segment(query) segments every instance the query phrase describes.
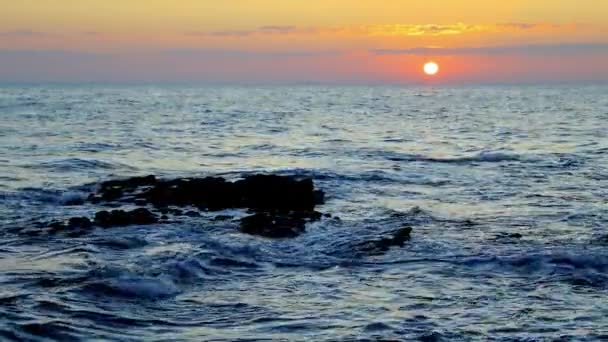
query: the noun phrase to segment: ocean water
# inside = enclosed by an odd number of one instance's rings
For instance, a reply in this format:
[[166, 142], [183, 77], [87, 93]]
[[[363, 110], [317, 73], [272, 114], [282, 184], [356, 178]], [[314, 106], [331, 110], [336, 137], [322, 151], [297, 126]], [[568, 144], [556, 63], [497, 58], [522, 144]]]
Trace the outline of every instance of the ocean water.
[[[87, 340], [156, 341], [217, 340], [321, 340], [532, 341], [558, 340], [594, 341], [608, 336], [608, 86], [444, 87], [287, 87], [37, 86], [33, 87], [0, 87], [0, 340]], [[309, 224], [306, 233], [295, 239], [271, 240], [238, 233], [238, 223], [186, 217], [169, 224], [99, 229], [78, 238], [61, 235], [29, 236], [18, 232], [36, 221], [93, 215], [99, 205], [70, 206], [68, 200], [84, 196], [104, 179], [153, 174], [164, 177], [220, 175], [231, 179], [253, 173], [310, 176], [326, 194], [326, 204], [317, 209], [341, 217]], [[358, 244], [385, 236], [404, 226], [413, 227], [412, 240], [381, 255], [368, 255], [356, 249]]]

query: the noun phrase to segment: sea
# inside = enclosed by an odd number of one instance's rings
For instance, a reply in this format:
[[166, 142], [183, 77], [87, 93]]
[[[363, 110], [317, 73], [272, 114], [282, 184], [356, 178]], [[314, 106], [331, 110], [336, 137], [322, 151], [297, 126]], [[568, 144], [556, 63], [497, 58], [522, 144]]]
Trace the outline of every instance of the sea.
[[[608, 338], [608, 85], [440, 86], [312, 86], [58, 85], [0, 85], [0, 340], [45, 341], [594, 341]], [[103, 207], [99, 204], [69, 205], [87, 196], [101, 181], [153, 174], [162, 178], [217, 176], [234, 179], [257, 173], [310, 177], [325, 194], [325, 203], [316, 209], [338, 217], [308, 224], [305, 233], [294, 239], [271, 239], [240, 233], [237, 221], [217, 221], [207, 217], [186, 217], [163, 224], [94, 229], [86, 235], [31, 234], [36, 222], [92, 215]], [[383, 238], [405, 226], [412, 227], [411, 240], [381, 253], [365, 254], [356, 248], [363, 243]], [[230, 209], [226, 214], [238, 217], [246, 213]]]

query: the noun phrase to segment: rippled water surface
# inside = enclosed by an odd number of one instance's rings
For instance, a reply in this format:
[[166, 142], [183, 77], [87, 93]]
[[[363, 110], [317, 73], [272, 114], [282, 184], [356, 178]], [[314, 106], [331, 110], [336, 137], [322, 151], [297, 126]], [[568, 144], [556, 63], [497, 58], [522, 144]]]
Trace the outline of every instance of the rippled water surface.
[[[72, 87], [0, 87], [0, 340], [21, 339], [190, 340], [282, 339], [287, 340], [422, 339], [430, 340], [598, 340], [608, 335], [608, 86], [558, 87], [410, 88], [382, 87]], [[327, 195], [327, 203], [317, 209], [341, 217], [308, 225], [306, 233], [296, 239], [272, 240], [240, 234], [237, 222], [190, 218], [164, 224], [95, 230], [81, 237], [24, 235], [17, 232], [36, 221], [93, 215], [98, 205], [68, 206], [69, 199], [82, 196], [103, 179], [152, 174], [164, 177], [221, 175], [231, 179], [256, 172], [310, 176]], [[358, 252], [357, 244], [382, 237], [408, 224], [413, 230], [411, 242], [379, 256]]]

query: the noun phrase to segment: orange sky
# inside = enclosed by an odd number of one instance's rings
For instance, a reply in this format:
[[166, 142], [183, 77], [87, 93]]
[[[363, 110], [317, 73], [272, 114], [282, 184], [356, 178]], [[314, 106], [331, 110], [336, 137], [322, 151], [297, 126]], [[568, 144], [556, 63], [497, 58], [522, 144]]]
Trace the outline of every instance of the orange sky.
[[603, 65], [608, 58], [608, 1], [586, 0], [520, 0], [498, 1], [476, 0], [305, 0], [45, 0], [0, 0], [0, 81], [113, 81], [266, 82], [407, 83], [424, 83], [430, 80], [420, 71], [424, 61], [432, 59], [441, 63], [441, 72], [433, 82], [468, 83], [608, 81], [608, 69]]

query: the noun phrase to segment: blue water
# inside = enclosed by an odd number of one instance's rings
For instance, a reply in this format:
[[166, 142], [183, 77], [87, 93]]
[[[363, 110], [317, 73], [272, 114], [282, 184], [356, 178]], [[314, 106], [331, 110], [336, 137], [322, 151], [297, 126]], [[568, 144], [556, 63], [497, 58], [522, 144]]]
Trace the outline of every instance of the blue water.
[[[168, 87], [38, 86], [0, 88], [0, 340], [70, 340], [85, 339], [151, 341], [264, 339], [285, 340], [367, 340], [371, 339], [486, 340], [597, 340], [608, 335], [608, 86], [415, 88], [383, 87]], [[96, 230], [82, 237], [34, 236], [18, 233], [36, 221], [94, 215], [97, 205], [68, 206], [69, 199], [85, 196], [100, 181], [118, 177], [153, 174], [164, 177], [221, 175], [230, 179], [257, 172], [310, 176], [326, 194], [327, 203], [317, 209], [342, 218], [312, 223], [301, 237], [285, 240], [270, 240], [238, 233], [238, 223], [190, 217], [165, 224]], [[406, 225], [413, 227], [412, 241], [379, 256], [358, 252], [357, 244], [382, 237]]]

